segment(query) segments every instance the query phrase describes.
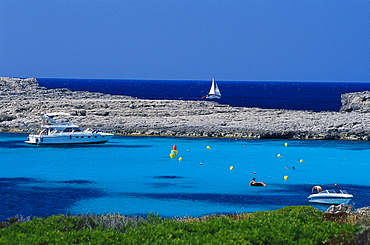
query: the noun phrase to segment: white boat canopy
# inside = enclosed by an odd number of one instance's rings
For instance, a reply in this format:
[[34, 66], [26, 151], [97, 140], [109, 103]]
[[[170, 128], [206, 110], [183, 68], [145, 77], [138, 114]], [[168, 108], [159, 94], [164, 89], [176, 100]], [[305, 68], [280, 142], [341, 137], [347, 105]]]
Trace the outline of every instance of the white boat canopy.
[[48, 113], [43, 115], [51, 117], [56, 116], [70, 116], [70, 114], [68, 113], [60, 112], [57, 112], [53, 113]]

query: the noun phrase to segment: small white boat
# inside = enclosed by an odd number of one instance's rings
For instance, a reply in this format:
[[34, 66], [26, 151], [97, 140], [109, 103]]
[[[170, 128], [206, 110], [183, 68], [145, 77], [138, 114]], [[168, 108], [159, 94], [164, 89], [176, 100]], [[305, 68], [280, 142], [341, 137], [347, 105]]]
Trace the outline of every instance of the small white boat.
[[212, 81], [211, 87], [209, 93], [205, 96], [201, 98], [214, 99], [220, 99], [221, 97], [221, 93], [216, 82], [215, 81], [213, 76]]
[[317, 193], [308, 196], [309, 202], [313, 203], [326, 204], [338, 204], [338, 205], [343, 203], [348, 204], [351, 200], [353, 197], [353, 195], [348, 193], [346, 190], [337, 190], [339, 191], [333, 190], [324, 190]]
[[28, 137], [25, 143], [39, 145], [69, 144], [98, 144], [105, 143], [113, 137], [115, 133], [110, 133], [87, 129], [85, 130], [81, 129], [80, 127], [69, 122], [61, 121], [63, 122], [57, 122], [53, 120], [53, 116], [67, 116], [71, 114], [65, 113], [51, 113], [47, 114], [43, 113], [40, 116], [42, 120], [41, 130], [38, 134], [32, 130], [26, 125], [26, 126], [31, 132]]

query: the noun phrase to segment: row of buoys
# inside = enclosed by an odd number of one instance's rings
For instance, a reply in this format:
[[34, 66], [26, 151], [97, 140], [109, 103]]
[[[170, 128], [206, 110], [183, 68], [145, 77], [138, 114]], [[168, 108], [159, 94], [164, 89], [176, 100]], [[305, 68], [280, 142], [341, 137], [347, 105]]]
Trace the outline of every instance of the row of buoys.
[[[289, 178], [288, 174], [287, 176], [286, 174], [284, 177], [284, 180], [288, 180]], [[302, 159], [300, 159], [299, 162], [302, 163], [305, 161]], [[277, 154], [277, 157], [282, 157], [282, 155], [281, 154]], [[288, 144], [289, 143], [284, 143], [284, 147], [285, 145], [287, 148]], [[294, 167], [291, 168], [294, 169]], [[287, 166], [286, 167], [287, 169]]]
[[[178, 153], [177, 146], [175, 145], [173, 145], [169, 155], [170, 158], [176, 158]], [[284, 180], [288, 180], [289, 178], [290, 177], [286, 175], [283, 178]], [[229, 170], [234, 170], [234, 166], [230, 165], [232, 166], [229, 166]], [[184, 159], [181, 157], [179, 157], [178, 160], [181, 161]], [[210, 146], [206, 146], [206, 149], [211, 149], [211, 147]], [[282, 157], [282, 155], [281, 154], [277, 154], [277, 157]], [[284, 146], [288, 146], [288, 143], [285, 143]], [[300, 162], [304, 162], [304, 160], [300, 159]], [[200, 164], [201, 165], [203, 165], [202, 161]], [[256, 174], [258, 173], [254, 172], [252, 173]]]
[[[300, 159], [299, 162], [303, 163], [305, 161], [302, 159]], [[277, 154], [277, 157], [284, 157], [280, 154]]]
[[[169, 155], [170, 158], [176, 158], [178, 153], [177, 146], [175, 145], [173, 145]], [[179, 157], [178, 160], [181, 161], [184, 159], [181, 157]], [[210, 146], [206, 146], [206, 149], [211, 149], [211, 147]], [[230, 169], [231, 170], [234, 168], [231, 165]], [[202, 163], [199, 164], [202, 165]], [[191, 150], [186, 150], [189, 151]], [[232, 169], [231, 168], [232, 167]]]
[[[277, 154], [277, 157], [283, 157], [283, 155], [279, 154]], [[299, 162], [304, 162], [304, 160], [302, 159], [300, 159]]]

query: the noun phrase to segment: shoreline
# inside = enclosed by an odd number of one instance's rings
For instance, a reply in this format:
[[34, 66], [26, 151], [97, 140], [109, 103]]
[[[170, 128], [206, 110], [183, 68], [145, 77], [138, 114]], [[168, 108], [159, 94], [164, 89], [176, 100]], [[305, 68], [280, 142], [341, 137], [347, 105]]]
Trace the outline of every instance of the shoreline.
[[304, 139], [327, 140], [370, 140], [370, 120], [369, 113], [353, 110], [348, 100], [343, 103], [343, 98], [353, 98], [346, 93], [342, 98], [342, 104], [346, 109], [339, 112], [326, 111], [320, 112], [276, 109], [268, 109], [240, 107], [234, 107], [211, 101], [165, 100], [148, 100], [124, 96], [82, 91], [72, 91], [68, 89], [47, 89], [40, 86], [35, 78], [21, 79], [0, 77], [0, 132], [28, 133], [23, 123], [27, 123], [31, 128], [38, 129], [40, 124], [39, 113], [44, 112], [66, 112], [72, 115], [71, 121], [84, 128], [114, 128], [117, 135], [128, 136], [188, 137], [223, 138], [258, 139]]
[[[164, 135], [156, 135], [150, 134], [152, 135], [146, 134], [125, 134], [115, 133], [115, 136], [132, 137], [160, 137], [167, 138], [165, 137], [172, 138], [200, 138], [227, 139], [234, 139], [255, 140], [262, 140], [275, 139], [288, 140], [286, 141], [293, 140], [315, 140], [319, 141], [322, 140], [326, 140], [341, 141], [339, 140], [346, 141], [368, 141], [370, 140], [352, 139], [339, 138], [333, 139], [313, 138], [257, 138], [237, 137], [228, 137], [208, 136], [186, 136], [178, 135], [180, 136]], [[11, 134], [21, 134], [28, 135], [29, 133], [30, 132], [18, 131], [0, 131], [0, 134], [4, 133]]]

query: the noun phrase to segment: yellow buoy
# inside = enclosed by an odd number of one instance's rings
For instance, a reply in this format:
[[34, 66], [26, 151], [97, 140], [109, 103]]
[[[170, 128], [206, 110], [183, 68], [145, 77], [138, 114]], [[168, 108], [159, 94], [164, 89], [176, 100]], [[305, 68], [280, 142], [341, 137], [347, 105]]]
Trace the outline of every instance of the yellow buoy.
[[206, 146], [206, 149], [211, 149], [211, 147], [210, 146]]
[[284, 176], [284, 180], [288, 180], [289, 177], [286, 175]]
[[281, 154], [277, 154], [277, 157], [282, 157], [282, 155]]
[[300, 159], [300, 162], [304, 162], [304, 160], [302, 159]]
[[181, 161], [184, 159], [181, 157], [179, 157], [178, 160]]
[[232, 170], [234, 169], [234, 166], [230, 166], [229, 169]]
[[284, 143], [284, 146], [288, 146], [288, 143]]
[[169, 158], [175, 158], [176, 156], [177, 155], [172, 153], [168, 155], [171, 157]]

